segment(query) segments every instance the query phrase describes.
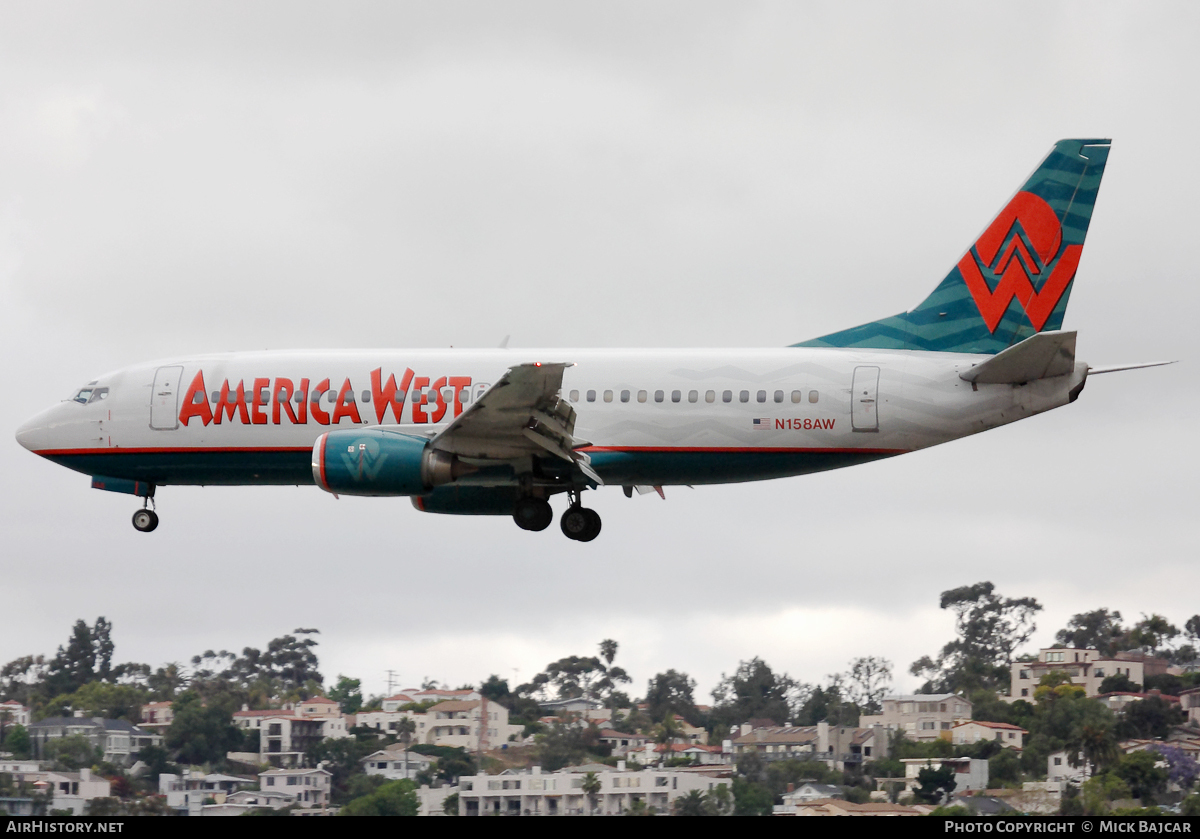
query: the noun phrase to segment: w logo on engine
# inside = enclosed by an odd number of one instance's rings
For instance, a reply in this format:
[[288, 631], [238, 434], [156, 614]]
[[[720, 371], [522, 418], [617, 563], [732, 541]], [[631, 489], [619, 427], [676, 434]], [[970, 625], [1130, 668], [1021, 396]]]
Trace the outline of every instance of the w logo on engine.
[[[1036, 331], [1041, 331], [1075, 275], [1083, 245], [1062, 245], [1062, 226], [1054, 211], [1045, 200], [1029, 192], [1019, 192], [960, 261], [958, 267], [988, 329], [994, 333], [1013, 299], [1018, 301]], [[1039, 288], [1035, 290], [1035, 280], [1040, 280]]]
[[347, 451], [340, 455], [349, 476], [356, 481], [373, 480], [377, 477], [383, 465], [388, 459], [388, 453], [380, 454], [378, 442], [370, 438], [362, 438], [347, 446]]

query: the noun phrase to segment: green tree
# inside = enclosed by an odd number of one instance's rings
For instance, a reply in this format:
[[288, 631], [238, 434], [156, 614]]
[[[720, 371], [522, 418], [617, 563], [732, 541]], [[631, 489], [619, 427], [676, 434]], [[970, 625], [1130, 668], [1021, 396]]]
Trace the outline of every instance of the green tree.
[[1132, 796], [1141, 800], [1144, 805], [1155, 804], [1155, 796], [1165, 791], [1169, 777], [1167, 769], [1157, 766], [1161, 756], [1151, 751], [1136, 751], [1125, 755], [1116, 763], [1113, 772], [1128, 785]]
[[1067, 626], [1056, 634], [1056, 641], [1059, 646], [1078, 649], [1094, 648], [1107, 658], [1117, 651], [1115, 646], [1127, 631], [1120, 624], [1122, 617], [1119, 611], [1109, 611], [1106, 607], [1089, 612], [1074, 615], [1068, 622]]
[[1102, 694], [1120, 692], [1140, 693], [1142, 686], [1132, 681], [1129, 676], [1123, 673], [1117, 673], [1106, 677], [1101, 683], [1098, 692]]
[[1033, 619], [1042, 607], [1035, 598], [1005, 598], [996, 593], [994, 583], [983, 582], [941, 592], [940, 607], [954, 612], [957, 638], [945, 645], [936, 660], [926, 656], [914, 663], [909, 670], [914, 675], [927, 677], [921, 692], [968, 692], [981, 688], [1007, 687], [1010, 677], [1009, 668], [1016, 649], [1028, 641], [1037, 627]]
[[46, 741], [44, 749], [44, 758], [53, 762], [56, 770], [73, 771], [98, 764], [102, 758], [102, 750], [94, 745], [88, 737], [81, 735], [71, 735]]
[[1184, 712], [1177, 703], [1168, 702], [1157, 696], [1150, 696], [1143, 700], [1132, 702], [1125, 706], [1121, 713], [1116, 730], [1116, 735], [1122, 739], [1162, 739], [1166, 737], [1173, 726], [1184, 724], [1185, 718]]
[[700, 715], [694, 700], [695, 681], [688, 674], [673, 669], [658, 674], [649, 680], [645, 700], [647, 707], [646, 712], [652, 719], [660, 719], [669, 714], [678, 714], [694, 725], [700, 721]]
[[602, 782], [594, 772], [587, 772], [582, 779], [581, 790], [587, 797], [589, 802], [589, 814], [594, 814], [597, 808], [597, 797], [602, 788]]
[[881, 713], [883, 696], [887, 694], [890, 688], [893, 669], [893, 663], [885, 658], [869, 656], [853, 659], [848, 674], [848, 693], [851, 700], [858, 706], [861, 713], [870, 714]]
[[31, 756], [31, 741], [27, 730], [24, 726], [17, 724], [10, 727], [7, 731], [4, 743], [5, 750], [11, 753], [18, 760], [28, 760]]
[[707, 796], [699, 790], [691, 790], [687, 794], [676, 799], [674, 803], [674, 816], [707, 816]]
[[930, 763], [919, 771], [917, 778], [918, 786], [914, 787], [913, 794], [920, 802], [939, 804], [949, 796], [956, 787], [953, 767], [948, 764], [943, 765], [938, 769], [934, 769]]
[[765, 786], [742, 777], [734, 777], [733, 782], [734, 816], [769, 816], [773, 814], [774, 797]]
[[459, 793], [453, 793], [444, 799], [443, 804], [443, 814], [450, 816], [459, 816]]
[[1093, 777], [1084, 782], [1080, 790], [1080, 796], [1082, 800], [1082, 815], [1096, 816], [1111, 813], [1111, 801], [1131, 798], [1132, 794], [1128, 786], [1121, 778], [1111, 773], [1104, 773]]
[[1160, 647], [1168, 643], [1180, 634], [1179, 629], [1162, 616], [1156, 613], [1149, 616], [1143, 615], [1143, 619], [1134, 625], [1130, 634], [1130, 640], [1137, 646], [1155, 655]]
[[381, 785], [374, 793], [352, 800], [341, 809], [339, 815], [346, 816], [417, 816], [419, 809], [419, 802], [413, 782], [406, 780], [397, 780]]
[[84, 711], [86, 716], [110, 719], [124, 719], [137, 725], [140, 719], [140, 709], [150, 696], [148, 690], [137, 685], [125, 684], [116, 684], [99, 681], [92, 681], [83, 685], [73, 693], [57, 696], [48, 702], [47, 708], [66, 716], [75, 711]]
[[357, 679], [352, 679], [339, 673], [335, 687], [329, 691], [328, 698], [338, 703], [342, 712], [346, 714], [355, 714], [361, 709], [363, 701], [361, 689], [361, 681]]
[[999, 752], [988, 758], [990, 782], [1015, 785], [1021, 781], [1021, 768], [1019, 756], [1013, 751], [1009, 749], [1001, 749]]
[[232, 723], [232, 706], [227, 703], [216, 703], [206, 706], [198, 693], [187, 690], [173, 704], [173, 719], [164, 739], [165, 746], [176, 754], [177, 761], [187, 764], [222, 763], [227, 753], [242, 741], [241, 733]]
[[769, 719], [779, 726], [791, 718], [790, 694], [797, 684], [785, 674], [776, 675], [767, 663], [758, 658], [754, 658], [749, 661], [742, 661], [733, 675], [729, 676], [724, 675], [712, 693], [716, 706], [713, 713], [714, 720], [728, 724], [742, 723], [752, 719]]

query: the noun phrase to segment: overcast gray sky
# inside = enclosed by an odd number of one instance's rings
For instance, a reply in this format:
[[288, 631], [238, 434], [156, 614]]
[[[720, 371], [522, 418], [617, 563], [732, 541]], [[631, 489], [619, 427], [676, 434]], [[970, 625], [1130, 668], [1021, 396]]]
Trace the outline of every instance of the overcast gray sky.
[[[895, 661], [899, 690], [917, 687], [906, 666], [951, 639], [953, 617], [936, 609], [940, 591], [989, 578], [1008, 596], [1036, 596], [1045, 606], [1035, 641], [1048, 642], [1072, 613], [1100, 607], [1185, 619], [1199, 611], [1197, 448], [1188, 418], [1198, 413], [1195, 267], [1200, 6], [1193, 3], [685, 3], [0, 3], [0, 305], [4, 414], [0, 663], [27, 653], [53, 653], [77, 618], [112, 620], [119, 660], [184, 661], [206, 649], [254, 647], [298, 626], [320, 627], [323, 672], [361, 677], [368, 692], [383, 692], [388, 668], [409, 686], [426, 676], [456, 685], [496, 674], [525, 681], [550, 661], [616, 639], [635, 694], [667, 667], [692, 673], [704, 699], [722, 673], [755, 654], [797, 678], [817, 682], [862, 654]], [[31, 456], [11, 438], [18, 424], [101, 372], [167, 355], [262, 348], [494, 346], [508, 333], [515, 347], [777, 347], [904, 310], [924, 297], [1059, 137], [1113, 137], [1114, 144], [1064, 327], [1079, 330], [1079, 357], [1093, 364], [1179, 358], [1173, 367], [1094, 378], [1075, 405], [973, 438], [877, 464], [808, 477], [625, 499], [616, 488], [594, 494], [605, 532], [590, 545], [520, 531], [507, 519], [423, 516], [402, 499], [335, 499], [312, 488], [166, 488], [158, 499], [163, 525], [149, 538], [130, 527], [131, 498], [91, 490], [87, 478]]]

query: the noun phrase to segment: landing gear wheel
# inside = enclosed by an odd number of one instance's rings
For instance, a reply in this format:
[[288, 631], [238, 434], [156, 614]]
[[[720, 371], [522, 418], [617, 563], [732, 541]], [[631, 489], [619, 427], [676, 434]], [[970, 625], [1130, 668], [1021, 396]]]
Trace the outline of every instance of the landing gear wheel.
[[601, 527], [601, 521], [599, 515], [592, 510], [577, 506], [571, 506], [563, 515], [560, 523], [562, 531], [568, 538], [578, 541], [585, 542], [591, 541], [599, 534]]
[[521, 528], [530, 531], [541, 531], [547, 528], [553, 520], [553, 512], [549, 503], [543, 499], [527, 496], [517, 502], [513, 515], [514, 522]]
[[153, 510], [145, 509], [136, 511], [132, 518], [133, 525], [139, 532], [150, 532], [156, 529], [159, 523], [159, 518]]

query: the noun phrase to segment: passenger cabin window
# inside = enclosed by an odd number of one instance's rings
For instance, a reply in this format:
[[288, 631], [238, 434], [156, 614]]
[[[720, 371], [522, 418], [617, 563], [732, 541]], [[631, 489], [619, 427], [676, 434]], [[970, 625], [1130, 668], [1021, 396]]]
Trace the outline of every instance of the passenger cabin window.
[[579, 402], [579, 390], [571, 390], [569, 396], [570, 402]]
[[621, 402], [625, 403], [629, 402], [630, 398], [630, 390], [621, 390]]
[[800, 403], [802, 400], [802, 391], [798, 390], [794, 390], [791, 394], [791, 399], [792, 403]]
[[698, 400], [698, 391], [694, 390], [690, 390], [688, 395], [688, 399], [689, 403], [696, 403]]
[[397, 390], [393, 396], [393, 402], [398, 404], [402, 404], [406, 401], [407, 391]]
[[596, 390], [587, 390], [587, 402], [595, 402], [596, 398]]
[[677, 390], [673, 390], [671, 398], [672, 402], [677, 403], [681, 401], [682, 396], [681, 391]]
[[713, 403], [715, 400], [715, 391], [710, 390], [706, 392], [705, 399], [706, 403]]
[[817, 403], [819, 399], [818, 391], [814, 390], [810, 390], [808, 396], [808, 401], [811, 403]]
[[647, 400], [647, 391], [643, 390], [639, 390], [637, 396], [637, 401], [640, 403], [645, 403]]
[[367, 390], [363, 390], [361, 394], [361, 398], [362, 402], [367, 403], [371, 402], [371, 392]]
[[604, 393], [604, 401], [607, 403], [612, 402], [613, 398], [613, 390], [605, 390]]
[[726, 403], [732, 402], [733, 395], [731, 390], [724, 390], [722, 396], [722, 401]]
[[740, 402], [745, 403], [749, 402], [750, 393], [746, 390], [741, 390], [739, 396]]
[[656, 390], [654, 396], [655, 402], [663, 402], [665, 397], [664, 391], [660, 390]]
[[764, 389], [757, 392], [757, 401], [760, 403], [766, 403], [767, 393]]
[[202, 392], [197, 392], [193, 395], [192, 404], [198, 404], [201, 402], [205, 401], [205, 396]]
[[784, 400], [784, 391], [780, 390], [776, 390], [774, 394], [774, 402], [778, 403], [782, 403]]

